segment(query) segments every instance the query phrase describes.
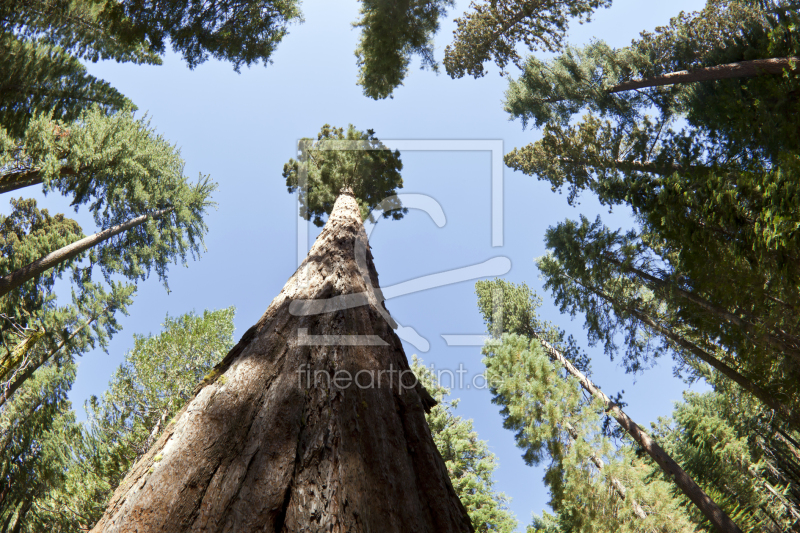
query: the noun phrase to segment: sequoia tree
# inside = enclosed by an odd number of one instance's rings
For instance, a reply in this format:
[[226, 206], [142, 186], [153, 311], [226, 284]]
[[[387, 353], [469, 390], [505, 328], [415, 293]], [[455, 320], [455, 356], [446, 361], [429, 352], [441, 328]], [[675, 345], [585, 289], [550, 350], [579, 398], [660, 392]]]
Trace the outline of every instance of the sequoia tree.
[[[413, 375], [381, 293], [357, 198], [347, 189], [342, 189], [329, 212], [328, 220], [306, 258], [262, 316], [206, 378], [147, 453], [133, 467], [115, 493], [95, 531], [167, 530], [172, 531], [408, 531], [465, 532], [473, 530], [466, 510], [456, 495], [424, 417], [436, 402]], [[320, 166], [333, 173], [331, 183], [345, 182], [352, 188], [375, 189], [360, 179], [382, 183], [381, 175], [344, 178], [339, 173], [354, 171], [334, 151], [309, 151], [318, 163], [331, 156], [334, 164]], [[383, 150], [379, 155], [356, 151], [355, 158], [384, 159], [391, 185], [381, 189], [390, 194], [396, 187], [398, 154]], [[303, 168], [301, 163], [287, 168]]]

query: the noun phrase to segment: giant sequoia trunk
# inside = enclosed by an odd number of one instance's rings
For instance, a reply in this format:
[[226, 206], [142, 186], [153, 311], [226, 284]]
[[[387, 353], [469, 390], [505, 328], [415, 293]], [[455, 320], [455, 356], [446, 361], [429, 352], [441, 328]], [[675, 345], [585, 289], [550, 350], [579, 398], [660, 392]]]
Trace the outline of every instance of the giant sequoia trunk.
[[[473, 531], [465, 509], [455, 494], [443, 462], [433, 442], [423, 414], [436, 403], [413, 377], [399, 339], [394, 333], [378, 287], [378, 280], [355, 199], [345, 192], [338, 198], [331, 216], [306, 259], [258, 321], [199, 387], [190, 402], [178, 413], [146, 455], [136, 463], [116, 491], [104, 515], [93, 531], [238, 532], [462, 532]], [[357, 265], [358, 248], [365, 252], [362, 268]], [[347, 382], [347, 375], [357, 379], [359, 385]]]

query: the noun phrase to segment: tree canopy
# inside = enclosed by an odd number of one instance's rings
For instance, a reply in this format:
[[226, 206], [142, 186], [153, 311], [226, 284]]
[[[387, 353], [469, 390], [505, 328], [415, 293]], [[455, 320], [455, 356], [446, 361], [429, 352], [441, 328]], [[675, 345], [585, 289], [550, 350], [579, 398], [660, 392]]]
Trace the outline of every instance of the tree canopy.
[[[543, 126], [543, 138], [506, 156], [508, 166], [549, 182], [555, 190], [567, 189], [571, 205], [588, 190], [604, 205], [631, 207], [637, 227], [631, 232], [611, 231], [599, 221], [564, 222], [548, 231], [547, 243], [552, 255], [539, 259], [539, 266], [563, 311], [584, 313], [592, 340], [602, 341], [609, 356], [617, 353], [618, 335], [624, 337], [625, 365], [629, 371], [640, 371], [668, 347], [674, 350], [680, 365], [710, 365], [774, 409], [785, 419], [794, 418], [800, 342], [795, 310], [800, 302], [796, 228], [800, 220], [797, 197], [798, 149], [794, 144], [798, 127], [795, 94], [798, 77], [792, 59], [800, 48], [794, 28], [798, 16], [789, 3], [711, 2], [702, 11], [678, 16], [668, 26], [643, 34], [628, 47], [615, 50], [599, 41], [581, 49], [569, 49], [549, 62], [530, 57], [520, 78], [509, 83], [505, 109], [525, 125]], [[776, 71], [739, 69], [735, 75], [664, 84], [653, 81], [679, 71], [697, 72], [714, 67], [717, 74], [745, 62], [771, 58], [786, 59]]]
[[421, 61], [421, 68], [428, 68], [438, 73], [438, 64], [434, 57], [433, 38], [439, 28], [439, 19], [445, 15], [447, 8], [454, 6], [454, 0], [361, 0], [360, 19], [353, 26], [362, 28], [361, 38], [355, 53], [359, 70], [358, 85], [362, 86], [364, 95], [377, 100], [392, 97], [393, 90], [402, 84], [402, 80], [406, 77], [412, 55], [418, 55]]
[[487, 2], [470, 2], [470, 11], [455, 20], [457, 28], [454, 32], [454, 41], [445, 48], [444, 64], [449, 77], [458, 78], [468, 75], [478, 78], [486, 74], [484, 63], [494, 60], [503, 75], [508, 64], [521, 65], [521, 58], [516, 49], [518, 44], [524, 44], [530, 51], [541, 50], [556, 52], [562, 48], [570, 19], [577, 18], [580, 23], [589, 21], [592, 13], [597, 9], [611, 5], [611, 0], [527, 0], [523, 1], [494, 0]]
[[349, 190], [355, 197], [360, 207], [362, 220], [375, 220], [372, 211], [380, 207], [384, 218], [400, 219], [407, 211], [395, 193], [404, 185], [400, 173], [402, 166], [399, 150], [391, 151], [376, 137], [374, 130], [360, 131], [349, 125], [347, 131], [325, 124], [315, 140], [303, 137], [299, 144], [301, 153], [296, 161], [293, 157], [284, 165], [283, 173], [289, 193], [297, 192], [301, 207], [301, 216], [319, 226], [324, 224], [323, 216], [331, 213], [337, 197], [342, 191]]

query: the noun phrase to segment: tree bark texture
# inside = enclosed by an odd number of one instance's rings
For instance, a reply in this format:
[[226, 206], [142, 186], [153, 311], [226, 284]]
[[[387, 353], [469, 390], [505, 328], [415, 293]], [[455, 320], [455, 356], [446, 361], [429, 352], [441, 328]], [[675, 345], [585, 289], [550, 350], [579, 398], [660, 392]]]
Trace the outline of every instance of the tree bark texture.
[[[385, 308], [358, 206], [351, 194], [341, 194], [328, 221], [305, 260], [259, 320], [197, 388], [194, 395], [118, 487], [94, 532], [252, 532], [473, 532], [467, 512], [456, 495], [423, 415], [436, 403], [414, 377]], [[358, 266], [357, 249], [364, 251], [364, 269]], [[361, 385], [344, 386], [348, 375]]]

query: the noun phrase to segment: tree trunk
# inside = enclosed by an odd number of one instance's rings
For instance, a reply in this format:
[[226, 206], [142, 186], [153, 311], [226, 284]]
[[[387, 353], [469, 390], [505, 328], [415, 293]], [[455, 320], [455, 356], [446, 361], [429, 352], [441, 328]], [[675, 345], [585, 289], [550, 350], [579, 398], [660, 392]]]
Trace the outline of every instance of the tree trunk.
[[71, 259], [94, 246], [118, 234], [140, 225], [152, 218], [157, 219], [174, 210], [170, 207], [140, 216], [123, 223], [86, 237], [61, 248], [7, 275], [0, 279], [0, 296], [4, 295], [31, 279], [64, 261]]
[[660, 334], [676, 345], [684, 349], [712, 367], [722, 375], [729, 379], [761, 401], [765, 405], [780, 415], [794, 429], [800, 428], [800, 415], [784, 403], [775, 398], [774, 394], [769, 393], [757, 384], [701, 347], [671, 330], [657, 323], [653, 318], [636, 308], [627, 305], [601, 290], [584, 285], [576, 280], [572, 279], [574, 283], [592, 292], [607, 302], [620, 307], [630, 315]]
[[774, 58], [744, 61], [702, 68], [690, 71], [679, 71], [640, 80], [633, 80], [621, 83], [609, 89], [608, 93], [613, 93], [637, 89], [675, 84], [736, 78], [753, 77], [764, 74], [780, 74], [786, 69], [791, 69], [790, 63], [800, 62], [800, 57], [788, 57], [786, 58]]
[[[423, 415], [436, 403], [412, 375], [400, 341], [390, 326], [356, 201], [351, 194], [343, 193], [308, 256], [259, 320], [203, 382], [146, 455], [136, 463], [116, 491], [104, 515], [93, 531], [245, 532], [473, 532], [467, 512], [455, 494]], [[358, 269], [356, 247], [366, 251], [366, 271]]]
[[22, 373], [18, 375], [19, 369], [15, 370], [11, 377], [11, 380], [3, 385], [3, 391], [0, 397], [0, 407], [2, 407], [22, 384], [34, 374], [34, 372], [49, 360], [82, 331], [93, 323], [103, 313], [109, 309], [106, 306], [101, 313], [91, 318], [70, 334], [70, 336], [63, 340], [51, 351], [40, 358], [37, 362], [28, 364], [22, 369]]
[[[621, 500], [626, 501], [627, 491], [623, 484], [616, 478], [612, 476], [606, 476], [614, 491]], [[647, 514], [633, 497], [630, 502], [634, 512], [639, 519], [647, 519]], [[605, 466], [603, 460], [594, 453], [592, 453], [589, 458], [599, 471], [602, 473]], [[571, 424], [567, 423], [566, 426], [567, 431], [573, 441], [577, 441], [580, 437], [575, 429]]]
[[572, 375], [577, 378], [582, 387], [592, 395], [601, 399], [606, 407], [606, 411], [610, 413], [626, 431], [647, 453], [694, 504], [720, 533], [742, 533], [740, 529], [727, 515], [662, 448], [654, 441], [615, 403], [578, 370], [557, 350], [542, 337], [538, 332], [534, 332], [534, 336], [542, 345], [549, 354], [551, 358], [557, 361]]

